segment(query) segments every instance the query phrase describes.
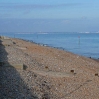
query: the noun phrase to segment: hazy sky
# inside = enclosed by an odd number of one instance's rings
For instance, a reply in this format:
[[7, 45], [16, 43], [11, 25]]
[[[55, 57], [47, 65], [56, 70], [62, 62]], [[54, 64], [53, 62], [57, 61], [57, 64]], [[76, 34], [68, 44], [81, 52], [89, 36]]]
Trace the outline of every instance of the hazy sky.
[[95, 31], [99, 31], [99, 0], [0, 0], [0, 32], [80, 32]]

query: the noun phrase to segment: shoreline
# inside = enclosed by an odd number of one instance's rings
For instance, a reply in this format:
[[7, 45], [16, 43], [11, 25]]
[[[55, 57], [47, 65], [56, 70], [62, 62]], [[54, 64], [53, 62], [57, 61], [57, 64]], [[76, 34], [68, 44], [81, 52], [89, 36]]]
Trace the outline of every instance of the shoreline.
[[34, 42], [33, 40], [28, 40], [19, 38], [15, 38], [17, 39], [24, 40], [22, 41], [30, 42], [34, 44], [37, 44], [38, 45], [47, 47], [52, 48], [58, 49], [64, 51], [71, 53], [72, 53], [79, 56], [84, 57], [95, 60], [95, 61], [99, 62], [99, 58], [87, 57], [83, 55], [76, 54], [72, 52], [68, 51], [62, 47], [57, 47], [51, 46], [47, 44], [39, 43]]
[[[81, 54], [79, 53], [67, 50], [66, 48], [63, 47], [57, 47], [57, 46], [56, 47], [49, 44], [44, 44], [44, 43], [37, 43], [37, 42], [35, 42], [36, 41], [30, 40], [29, 39], [27, 40], [27, 39], [23, 39], [18, 37], [12, 37], [12, 38], [21, 39], [25, 41], [32, 42], [36, 44], [41, 45], [41, 46], [47, 46], [52, 48], [56, 48], [56, 49], [64, 50], [64, 51], [67, 51], [79, 55], [79, 56], [83, 56], [88, 58], [97, 59], [98, 61], [99, 57], [95, 56], [95, 54], [93, 54], [94, 56], [93, 57], [90, 54], [89, 55], [86, 55], [86, 54], [84, 55], [84, 53]], [[83, 51], [82, 51], [83, 52]], [[87, 54], [88, 54], [88, 53]]]

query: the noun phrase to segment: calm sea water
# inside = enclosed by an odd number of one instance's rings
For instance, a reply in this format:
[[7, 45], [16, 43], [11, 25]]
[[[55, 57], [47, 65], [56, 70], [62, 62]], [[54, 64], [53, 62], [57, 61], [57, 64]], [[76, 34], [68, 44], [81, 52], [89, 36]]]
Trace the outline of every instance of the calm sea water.
[[1, 33], [0, 35], [2, 35], [12, 37], [19, 38], [23, 39], [30, 40], [37, 43], [43, 44], [54, 47], [60, 48], [74, 53], [82, 56], [90, 57], [98, 59], [99, 57], [99, 33], [34, 33], [30, 34], [32, 33], [28, 34], [30, 33], [25, 34], [9, 33]]

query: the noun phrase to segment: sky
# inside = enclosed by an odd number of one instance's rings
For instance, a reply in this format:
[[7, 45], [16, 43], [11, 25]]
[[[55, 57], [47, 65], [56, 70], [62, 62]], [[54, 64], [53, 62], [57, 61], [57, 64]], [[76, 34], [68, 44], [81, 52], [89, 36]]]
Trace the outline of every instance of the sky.
[[94, 32], [99, 31], [99, 0], [0, 0], [0, 32]]

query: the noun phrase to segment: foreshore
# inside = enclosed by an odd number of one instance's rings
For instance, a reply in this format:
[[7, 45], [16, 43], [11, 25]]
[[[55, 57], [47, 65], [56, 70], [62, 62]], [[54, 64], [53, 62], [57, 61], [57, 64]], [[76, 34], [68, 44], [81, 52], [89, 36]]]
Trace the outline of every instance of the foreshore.
[[[0, 77], [1, 81], [0, 84], [0, 88], [3, 90], [0, 90], [0, 97], [3, 99], [53, 99], [99, 99], [99, 71], [99, 62], [95, 60], [77, 55], [66, 51], [46, 46], [42, 46], [38, 44], [31, 42], [19, 39], [13, 38], [0, 38], [0, 62], [3, 63], [0, 67]], [[23, 69], [18, 69], [14, 67], [4, 66], [5, 63], [10, 64], [23, 64]]]

